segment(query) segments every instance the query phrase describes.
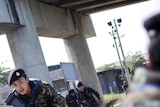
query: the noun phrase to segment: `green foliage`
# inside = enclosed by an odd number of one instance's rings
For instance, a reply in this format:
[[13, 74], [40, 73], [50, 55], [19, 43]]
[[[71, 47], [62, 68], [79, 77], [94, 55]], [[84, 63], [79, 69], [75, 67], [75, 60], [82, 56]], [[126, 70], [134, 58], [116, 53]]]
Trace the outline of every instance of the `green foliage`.
[[131, 56], [130, 55], [131, 60], [126, 62], [126, 63], [129, 68], [132, 73], [137, 67], [142, 66], [145, 64], [145, 60], [143, 56], [141, 55], [143, 54], [135, 54]]
[[123, 80], [124, 82], [125, 78], [123, 74], [119, 74], [119, 78], [122, 82]]
[[97, 71], [103, 71], [111, 69], [121, 68], [120, 67], [113, 64], [106, 64], [102, 66], [97, 68]]
[[124, 93], [116, 94], [112, 93], [110, 94], [105, 94], [104, 97], [105, 103], [109, 102], [110, 101], [115, 99], [119, 99], [124, 97]]
[[0, 66], [0, 84], [4, 84], [3, 85], [7, 84], [7, 78], [10, 71], [10, 68], [7, 68]]

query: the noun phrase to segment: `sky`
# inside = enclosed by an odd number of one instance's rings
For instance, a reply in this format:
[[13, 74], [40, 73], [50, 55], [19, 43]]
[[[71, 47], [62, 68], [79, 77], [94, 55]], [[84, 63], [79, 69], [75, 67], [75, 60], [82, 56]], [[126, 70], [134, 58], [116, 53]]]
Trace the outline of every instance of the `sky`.
[[118, 61], [118, 56], [115, 48], [113, 48], [113, 42], [114, 44], [113, 37], [108, 33], [111, 32], [111, 27], [109, 27], [107, 23], [111, 21], [113, 25], [113, 20], [116, 19], [114, 20], [121, 18], [122, 20], [121, 26], [119, 28], [118, 26], [119, 35], [122, 36], [124, 35], [125, 36], [121, 38], [121, 41], [123, 49], [125, 56], [126, 56], [132, 52], [134, 53], [137, 51], [141, 51], [142, 53], [146, 53], [149, 42], [147, 35], [146, 37], [146, 32], [143, 27], [143, 24], [144, 20], [152, 15], [157, 13], [160, 9], [159, 5], [157, 4], [156, 0], [152, 0], [152, 1], [145, 2], [127, 6], [120, 8], [113, 9], [108, 11], [105, 11], [93, 14], [91, 16], [96, 33], [97, 36], [89, 39], [87, 39], [89, 46], [89, 48], [91, 52], [92, 58], [94, 62], [95, 67], [97, 67], [101, 66], [105, 64], [111, 63], [117, 61]]
[[[96, 34], [96, 36], [95, 37], [89, 38], [87, 40], [88, 45], [92, 58], [95, 68], [111, 63], [118, 61], [118, 58], [116, 50], [113, 46], [114, 41], [111, 35], [109, 35], [109, 32], [111, 32], [111, 28], [106, 24], [111, 21], [113, 24], [113, 19], [117, 19], [121, 18], [122, 20], [121, 26], [118, 29], [120, 36], [124, 35], [121, 39], [121, 41], [123, 49], [125, 56], [126, 56], [132, 52], [141, 51], [146, 54], [147, 50], [148, 43], [148, 38], [145, 31], [143, 27], [143, 21], [151, 15], [157, 13], [160, 9], [158, 0], [153, 0], [147, 2], [135, 4], [136, 5], [131, 5], [119, 8], [109, 10], [100, 12], [94, 14], [90, 14]], [[62, 39], [49, 38], [45, 37], [39, 37], [40, 42], [42, 49], [46, 62], [47, 65], [55, 65], [60, 63], [61, 62], [69, 62], [65, 48], [64, 44]], [[12, 57], [7, 40], [5, 35], [1, 35], [3, 36], [0, 36], [0, 50], [1, 48], [0, 57], [0, 65], [2, 66], [14, 68], [14, 65]]]

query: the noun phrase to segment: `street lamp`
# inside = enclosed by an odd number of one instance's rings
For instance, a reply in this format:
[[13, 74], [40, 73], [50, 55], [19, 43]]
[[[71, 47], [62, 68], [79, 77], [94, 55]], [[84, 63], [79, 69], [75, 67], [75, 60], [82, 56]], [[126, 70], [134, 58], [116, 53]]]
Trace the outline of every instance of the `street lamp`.
[[123, 65], [121, 60], [118, 48], [115, 35], [114, 36], [114, 31], [112, 29], [112, 34], [110, 31], [109, 33], [113, 38], [115, 47], [117, 52], [118, 57], [120, 64], [122, 73], [124, 70], [123, 69]]
[[[125, 70], [125, 75], [126, 75], [126, 77], [129, 84], [131, 83], [131, 80], [129, 75], [129, 71], [127, 65], [126, 65], [126, 60], [125, 60], [124, 51], [123, 51], [122, 44], [121, 44], [121, 40], [120, 40], [119, 32], [118, 32], [118, 29], [117, 26], [120, 26], [121, 25], [122, 19], [121, 18], [120, 19], [117, 19], [117, 23], [115, 19], [113, 21], [114, 22], [114, 25], [112, 25], [112, 22], [108, 22], [108, 26], [110, 26], [112, 28], [112, 31], [114, 35], [114, 32], [113, 31], [115, 31], [117, 35], [117, 39], [118, 39], [120, 45], [121, 53], [122, 53], [122, 57], [123, 57], [123, 66]], [[119, 57], [119, 53], [117, 52]], [[120, 60], [120, 64], [121, 64], [121, 60]], [[120, 59], [120, 58], [119, 58]]]

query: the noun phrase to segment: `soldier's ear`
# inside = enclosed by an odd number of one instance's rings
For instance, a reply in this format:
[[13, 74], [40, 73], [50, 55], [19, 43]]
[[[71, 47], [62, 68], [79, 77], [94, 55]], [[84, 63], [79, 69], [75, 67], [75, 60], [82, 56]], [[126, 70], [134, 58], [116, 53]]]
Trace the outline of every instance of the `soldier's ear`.
[[29, 83], [29, 78], [28, 77], [24, 78], [26, 79], [27, 83]]

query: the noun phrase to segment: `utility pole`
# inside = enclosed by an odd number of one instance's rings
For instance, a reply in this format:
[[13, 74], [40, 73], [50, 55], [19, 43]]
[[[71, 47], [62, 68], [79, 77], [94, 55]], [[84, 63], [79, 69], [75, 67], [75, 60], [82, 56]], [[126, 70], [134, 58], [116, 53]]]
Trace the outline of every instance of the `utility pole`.
[[121, 60], [118, 48], [115, 35], [114, 36], [114, 32], [112, 28], [112, 33], [109, 32], [110, 35], [114, 37], [113, 38], [115, 46], [117, 53], [120, 64], [121, 68], [121, 71], [125, 71], [123, 69], [123, 65]]
[[118, 30], [117, 25], [115, 19], [114, 20], [114, 25], [116, 29], [117, 36], [120, 46], [120, 47], [122, 54], [123, 60], [123, 64], [125, 71], [125, 73], [128, 83], [131, 84], [131, 80], [129, 75], [129, 71], [127, 65], [126, 64], [126, 60], [124, 54], [124, 53], [121, 42]]

